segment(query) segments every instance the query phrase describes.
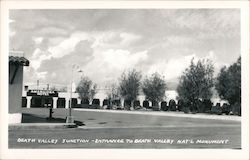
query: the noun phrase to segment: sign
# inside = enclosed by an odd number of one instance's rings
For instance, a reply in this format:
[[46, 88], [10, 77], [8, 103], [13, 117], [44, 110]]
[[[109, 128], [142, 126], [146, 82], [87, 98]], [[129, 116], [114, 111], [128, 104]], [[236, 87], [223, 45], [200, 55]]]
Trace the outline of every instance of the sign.
[[28, 90], [27, 95], [28, 96], [47, 96], [54, 97], [58, 97], [58, 92], [57, 91], [45, 90]]

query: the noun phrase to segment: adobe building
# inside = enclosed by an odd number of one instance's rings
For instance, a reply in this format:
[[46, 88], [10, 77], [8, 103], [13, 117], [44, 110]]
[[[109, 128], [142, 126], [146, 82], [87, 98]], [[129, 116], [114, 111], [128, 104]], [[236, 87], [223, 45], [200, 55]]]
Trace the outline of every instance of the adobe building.
[[[52, 91], [45, 89], [36, 89], [39, 87], [33, 86], [29, 86], [27, 91], [23, 91], [22, 98], [22, 107], [25, 108], [45, 108], [49, 106], [55, 109], [58, 108], [64, 108], [68, 109], [69, 108], [70, 96], [70, 92], [62, 92]], [[105, 105], [103, 103], [106, 98], [107, 100], [107, 96], [105, 90], [100, 89], [97, 93], [94, 98], [99, 99], [101, 106]], [[72, 108], [82, 103], [78, 93], [74, 92], [72, 94]], [[170, 101], [168, 100], [173, 99], [176, 101], [177, 94], [176, 91], [166, 91], [166, 97], [167, 95], [166, 101]], [[145, 100], [145, 96], [144, 95], [140, 95], [139, 94], [138, 99], [141, 105], [142, 105], [144, 100]], [[124, 100], [123, 98], [120, 99], [121, 105], [122, 106], [124, 106]], [[149, 101], [150, 106], [153, 105]], [[46, 89], [46, 86], [41, 87]], [[92, 102], [88, 103], [92, 105]]]
[[22, 103], [22, 97], [23, 79], [23, 67], [25, 66], [29, 66], [29, 61], [21, 55], [15, 55], [12, 53], [10, 51], [9, 62], [9, 124], [12, 123], [21, 123], [22, 117], [21, 111]]

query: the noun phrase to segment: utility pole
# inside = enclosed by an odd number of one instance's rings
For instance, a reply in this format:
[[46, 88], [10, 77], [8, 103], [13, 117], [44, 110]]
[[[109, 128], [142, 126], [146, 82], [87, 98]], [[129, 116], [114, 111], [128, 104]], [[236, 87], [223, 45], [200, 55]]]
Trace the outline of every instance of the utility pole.
[[72, 87], [74, 79], [74, 69], [77, 69], [78, 71], [76, 72], [82, 72], [82, 70], [79, 70], [79, 67], [78, 65], [73, 64], [72, 67], [71, 74], [70, 89], [70, 96], [69, 109], [69, 113], [66, 119], [66, 123], [74, 123], [74, 117], [72, 115], [72, 94], [73, 90], [72, 92]]
[[66, 123], [74, 123], [74, 117], [72, 115], [72, 90], [73, 76], [73, 72], [75, 65], [72, 66], [71, 74], [70, 89], [70, 95], [69, 110], [69, 114], [66, 120]]
[[37, 90], [38, 92], [39, 81], [38, 79], [37, 82]]

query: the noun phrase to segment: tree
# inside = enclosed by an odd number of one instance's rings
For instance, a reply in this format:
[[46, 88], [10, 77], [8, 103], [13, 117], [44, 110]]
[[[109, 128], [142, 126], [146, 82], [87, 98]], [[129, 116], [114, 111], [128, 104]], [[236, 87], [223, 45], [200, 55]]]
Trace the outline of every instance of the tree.
[[239, 57], [237, 61], [227, 68], [225, 66], [221, 69], [216, 82], [215, 87], [218, 93], [220, 98], [226, 100], [232, 105], [236, 104], [237, 103], [241, 104], [241, 57]]
[[106, 92], [107, 98], [108, 99], [111, 106], [113, 105], [113, 103], [116, 105], [121, 105], [114, 102], [116, 102], [117, 102], [120, 97], [119, 94], [118, 87], [116, 83], [113, 83], [109, 85]]
[[[191, 107], [195, 107], [195, 102], [200, 99], [210, 99], [212, 96], [212, 88], [214, 85], [214, 77], [213, 79], [214, 68], [212, 64], [212, 61], [207, 59], [199, 60], [198, 60], [197, 64], [194, 63], [194, 59], [192, 59], [191, 62], [190, 66], [184, 71], [182, 76], [180, 78], [179, 84], [177, 88], [177, 91], [179, 95], [179, 99], [183, 99], [185, 103], [190, 103]], [[197, 111], [197, 108], [192, 109]]]
[[119, 93], [118, 89], [117, 84], [113, 83], [109, 85], [106, 93], [108, 99], [112, 100], [120, 98], [119, 97]]
[[77, 86], [76, 90], [79, 94], [79, 96], [82, 100], [85, 99], [92, 100], [97, 92], [96, 89], [97, 89], [97, 85], [92, 82], [88, 77], [84, 76], [85, 77], [81, 77], [81, 79]]
[[146, 77], [144, 81], [143, 82], [142, 86], [142, 90], [145, 95], [146, 99], [152, 102], [154, 101], [158, 102], [163, 100], [165, 96], [165, 92], [167, 88], [166, 82], [165, 82], [164, 78], [159, 75], [158, 73], [155, 73], [150, 76], [151, 77]]
[[127, 75], [124, 71], [123, 74], [121, 76], [119, 85], [118, 90], [120, 94], [124, 99], [132, 102], [137, 99], [137, 97], [139, 94], [139, 90], [141, 77], [142, 77], [140, 72], [139, 72], [134, 69], [129, 71], [128, 70]]

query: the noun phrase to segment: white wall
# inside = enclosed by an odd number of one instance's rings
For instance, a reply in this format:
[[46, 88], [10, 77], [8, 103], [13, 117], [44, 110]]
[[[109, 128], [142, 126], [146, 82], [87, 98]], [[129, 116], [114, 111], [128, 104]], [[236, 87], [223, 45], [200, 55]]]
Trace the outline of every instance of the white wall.
[[[21, 121], [21, 116], [22, 98], [22, 94], [23, 70], [23, 66], [19, 66], [19, 67], [14, 79], [13, 84], [9, 84], [9, 123], [20, 123]], [[15, 70], [15, 66], [13, 65], [9, 65], [9, 77], [10, 81], [13, 75]]]

